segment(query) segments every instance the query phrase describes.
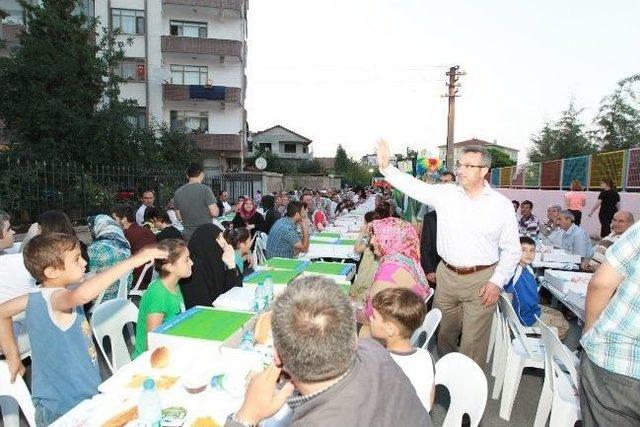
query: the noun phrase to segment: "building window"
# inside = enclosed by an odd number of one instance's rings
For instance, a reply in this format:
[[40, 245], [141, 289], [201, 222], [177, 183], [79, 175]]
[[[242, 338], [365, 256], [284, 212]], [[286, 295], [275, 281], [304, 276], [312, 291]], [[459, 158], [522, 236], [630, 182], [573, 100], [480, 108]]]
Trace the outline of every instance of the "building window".
[[171, 128], [174, 129], [182, 129], [187, 131], [207, 133], [208, 131], [208, 111], [177, 111], [173, 110], [170, 112]]
[[137, 128], [146, 128], [147, 126], [146, 115], [146, 109], [144, 108], [138, 108], [134, 114], [134, 115], [127, 118], [131, 125]]
[[116, 75], [125, 80], [132, 81], [142, 81], [146, 80], [146, 74], [145, 61], [138, 59], [126, 59], [119, 63], [115, 70]]
[[284, 152], [287, 153], [296, 153], [296, 144], [294, 143], [285, 143], [284, 146]]
[[22, 10], [6, 10], [7, 16], [1, 21], [3, 24], [16, 25], [24, 25], [26, 20], [25, 16], [25, 12]]
[[171, 65], [171, 84], [188, 85], [206, 85], [208, 80], [208, 70], [207, 66], [199, 66], [177, 65]]
[[111, 25], [112, 29], [119, 30], [121, 34], [140, 35], [145, 34], [145, 12], [140, 10], [118, 9], [111, 9]]
[[271, 143], [261, 143], [260, 142], [259, 147], [265, 150], [270, 152], [272, 151], [272, 147]]
[[308, 152], [308, 146], [303, 146], [302, 151], [305, 154], [309, 153]]
[[170, 20], [170, 34], [176, 36], [192, 37], [201, 38], [207, 38], [207, 23], [199, 22], [178, 21]]

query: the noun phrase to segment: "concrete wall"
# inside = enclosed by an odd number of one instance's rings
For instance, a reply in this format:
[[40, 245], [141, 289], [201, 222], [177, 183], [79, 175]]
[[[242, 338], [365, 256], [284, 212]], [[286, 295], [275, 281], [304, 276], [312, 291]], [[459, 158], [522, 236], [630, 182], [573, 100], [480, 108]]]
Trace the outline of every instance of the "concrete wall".
[[333, 178], [326, 176], [295, 175], [294, 175], [284, 175], [284, 190], [288, 191], [292, 189], [304, 187], [312, 189], [333, 188], [341, 189], [341, 178]]
[[[524, 200], [529, 200], [534, 204], [533, 213], [541, 220], [546, 221], [546, 209], [549, 205], [556, 204], [564, 207], [564, 195], [567, 191], [551, 190], [523, 189], [517, 189], [497, 188], [496, 190], [511, 200], [517, 200], [521, 202]], [[583, 212], [581, 227], [585, 228], [591, 236], [600, 236], [600, 225], [596, 211], [590, 219], [587, 215], [593, 207], [597, 200], [599, 192], [592, 191], [588, 191], [586, 206]], [[636, 193], [620, 192], [620, 199], [621, 197], [620, 209], [629, 211], [634, 214], [636, 220], [640, 219], [640, 193]]]

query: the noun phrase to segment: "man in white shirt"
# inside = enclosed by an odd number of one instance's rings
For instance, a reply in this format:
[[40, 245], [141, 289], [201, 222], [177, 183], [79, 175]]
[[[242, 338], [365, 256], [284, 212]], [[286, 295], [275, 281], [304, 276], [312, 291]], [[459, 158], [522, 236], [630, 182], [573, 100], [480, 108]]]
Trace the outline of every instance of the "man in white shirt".
[[144, 214], [147, 207], [153, 206], [154, 202], [154, 194], [152, 190], [147, 190], [143, 192], [141, 199], [142, 204], [141, 205], [136, 212], [136, 222], [142, 226], [144, 222]]
[[434, 207], [437, 212], [437, 250], [442, 260], [436, 271], [437, 286], [433, 305], [443, 312], [438, 339], [440, 355], [455, 351], [459, 351], [475, 360], [480, 366], [484, 365], [493, 315], [500, 292], [513, 274], [521, 255], [517, 222], [512, 203], [489, 186], [485, 179], [491, 164], [490, 152], [480, 147], [465, 147], [459, 163], [456, 167], [459, 186], [451, 184], [430, 185], [400, 171], [389, 163], [390, 152], [386, 141], [380, 140], [376, 146], [380, 170], [391, 185], [414, 199]]

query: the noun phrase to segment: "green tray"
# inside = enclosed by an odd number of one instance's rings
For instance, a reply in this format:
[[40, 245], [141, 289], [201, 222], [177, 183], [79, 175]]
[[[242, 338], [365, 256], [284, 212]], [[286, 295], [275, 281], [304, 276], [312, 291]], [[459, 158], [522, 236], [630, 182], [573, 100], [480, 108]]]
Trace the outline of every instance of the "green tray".
[[264, 281], [267, 275], [271, 275], [274, 284], [287, 284], [293, 280], [299, 274], [297, 271], [289, 270], [270, 270], [272, 271], [260, 270], [262, 271], [257, 271], [246, 277], [243, 282], [253, 284], [257, 284], [262, 281]]
[[313, 262], [303, 270], [306, 272], [322, 274], [333, 275], [346, 275], [350, 272], [353, 267], [353, 264], [342, 263], [332, 262], [325, 262], [320, 261], [316, 262]]
[[274, 257], [266, 261], [266, 266], [269, 267], [280, 270], [286, 270], [301, 271], [307, 266], [309, 262], [307, 261], [295, 259]]
[[342, 245], [347, 245], [351, 246], [355, 245], [356, 241], [355, 239], [342, 239], [338, 241], [337, 244]]
[[172, 319], [171, 324], [167, 325], [162, 332], [168, 335], [210, 340], [215, 341], [224, 341], [244, 326], [253, 316], [253, 314], [215, 309], [208, 309], [195, 307], [176, 319]]
[[338, 232], [328, 232], [324, 231], [314, 235], [314, 237], [336, 238], [340, 238], [341, 236], [342, 235]]

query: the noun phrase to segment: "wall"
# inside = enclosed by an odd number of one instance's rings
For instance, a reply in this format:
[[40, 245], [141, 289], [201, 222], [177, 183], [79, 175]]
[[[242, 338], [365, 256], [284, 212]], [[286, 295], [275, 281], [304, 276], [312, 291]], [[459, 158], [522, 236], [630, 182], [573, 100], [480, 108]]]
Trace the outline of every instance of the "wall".
[[333, 188], [341, 189], [341, 178], [331, 178], [327, 176], [297, 175], [284, 175], [284, 190], [288, 191], [292, 189], [304, 187], [312, 189]]
[[[564, 197], [565, 191], [553, 190], [521, 189], [497, 188], [496, 190], [502, 194], [510, 200], [517, 200], [521, 202], [524, 200], [530, 200], [534, 205], [533, 213], [542, 221], [547, 221], [546, 208], [550, 205], [556, 204], [564, 207]], [[599, 192], [592, 191], [588, 191], [586, 206], [583, 212], [581, 227], [585, 228], [591, 236], [596, 237], [600, 235], [600, 225], [596, 211], [590, 219], [587, 215], [593, 207], [597, 200]], [[640, 220], [640, 193], [620, 192], [621, 200], [620, 209], [632, 212], [636, 220]]]

